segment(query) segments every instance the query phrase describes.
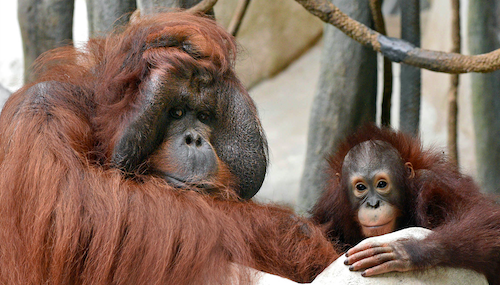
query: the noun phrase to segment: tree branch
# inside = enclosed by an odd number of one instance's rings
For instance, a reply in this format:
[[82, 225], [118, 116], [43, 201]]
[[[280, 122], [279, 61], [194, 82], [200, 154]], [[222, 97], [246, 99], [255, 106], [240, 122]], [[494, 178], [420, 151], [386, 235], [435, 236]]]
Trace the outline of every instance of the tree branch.
[[[381, 117], [381, 124], [384, 126], [390, 126], [391, 122], [391, 110], [392, 88], [393, 81], [392, 74], [392, 62], [388, 58], [384, 57], [383, 60], [383, 90], [382, 94]], [[383, 0], [370, 0], [369, 4], [372, 15], [374, 22], [375, 30], [382, 34], [386, 36], [386, 29], [384, 20], [381, 9]]]
[[238, 33], [241, 23], [250, 2], [250, 0], [240, 0], [237, 7], [234, 15], [228, 27], [228, 32], [234, 36]]
[[[457, 140], [458, 132], [458, 95], [459, 75], [454, 73], [451, 77], [451, 82], [448, 97], [449, 108], [448, 113], [448, 154], [451, 160], [458, 164], [458, 144]], [[460, 53], [461, 49], [460, 24], [460, 5], [459, 0], [451, 0], [452, 10], [452, 52]]]
[[381, 53], [394, 62], [399, 62], [418, 67], [438, 72], [450, 73], [454, 74], [472, 72], [491, 72], [500, 69], [500, 48], [488, 53], [477, 55], [464, 55], [456, 53], [450, 53], [439, 51], [433, 51], [418, 48], [407, 42], [402, 40], [385, 36], [352, 19], [327, 0], [295, 0], [312, 14], [318, 17], [325, 22], [333, 25], [347, 35], [362, 44], [371, 48], [376, 51]]
[[211, 9], [218, 1], [219, 0], [204, 0], [202, 1], [196, 5], [188, 9], [187, 8], [187, 12], [192, 13], [197, 13], [201, 12], [205, 13]]

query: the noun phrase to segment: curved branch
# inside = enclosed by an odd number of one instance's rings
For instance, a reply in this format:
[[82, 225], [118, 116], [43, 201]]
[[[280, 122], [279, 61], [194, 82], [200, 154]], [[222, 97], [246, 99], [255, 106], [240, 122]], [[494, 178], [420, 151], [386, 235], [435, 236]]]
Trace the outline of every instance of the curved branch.
[[202, 12], [205, 13], [211, 9], [218, 1], [219, 0], [204, 0], [202, 1], [196, 5], [188, 9], [187, 12], [195, 14], [194, 13]]
[[242, 20], [246, 12], [250, 2], [250, 0], [239, 0], [238, 5], [234, 15], [229, 24], [227, 31], [234, 36], [238, 33]]
[[451, 73], [484, 72], [491, 72], [500, 69], [500, 48], [489, 53], [477, 55], [466, 55], [421, 49], [403, 40], [384, 36], [379, 33], [352, 19], [331, 3], [325, 0], [295, 0], [312, 14], [318, 17], [325, 22], [333, 25], [347, 35], [362, 44], [372, 48], [376, 51], [381, 53], [392, 61], [399, 62], [418, 67], [438, 72]]
[[[391, 110], [392, 88], [393, 81], [392, 74], [392, 63], [387, 57], [383, 57], [383, 89], [382, 94], [381, 117], [381, 124], [384, 126], [390, 126], [391, 120]], [[387, 35], [384, 19], [382, 13], [382, 0], [370, 0], [369, 4], [373, 19], [375, 28], [378, 32], [384, 35]]]

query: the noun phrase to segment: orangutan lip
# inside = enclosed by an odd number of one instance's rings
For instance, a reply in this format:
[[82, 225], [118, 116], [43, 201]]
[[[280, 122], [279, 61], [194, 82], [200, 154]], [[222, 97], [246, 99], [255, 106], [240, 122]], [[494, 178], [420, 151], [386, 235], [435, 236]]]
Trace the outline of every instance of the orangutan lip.
[[182, 179], [175, 177], [171, 175], [165, 174], [164, 177], [168, 182], [168, 183], [177, 188], [186, 188], [187, 186], [186, 181]]
[[163, 174], [164, 177], [170, 185], [176, 188], [183, 189], [188, 189], [197, 191], [203, 189], [208, 190], [210, 190], [215, 187], [212, 184], [208, 183], [197, 183], [194, 181], [190, 181], [176, 177], [172, 175], [168, 174]]
[[390, 220], [390, 221], [384, 224], [371, 226], [365, 225], [362, 224], [363, 227], [368, 228], [377, 228], [385, 226], [392, 222], [392, 220]]

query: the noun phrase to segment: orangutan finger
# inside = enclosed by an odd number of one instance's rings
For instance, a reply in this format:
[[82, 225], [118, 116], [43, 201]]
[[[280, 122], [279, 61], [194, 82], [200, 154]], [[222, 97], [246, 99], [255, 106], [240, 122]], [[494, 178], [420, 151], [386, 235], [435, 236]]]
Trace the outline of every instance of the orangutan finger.
[[359, 244], [348, 250], [346, 254], [347, 257], [359, 252], [367, 250], [367, 249], [379, 247], [383, 246], [382, 244], [376, 243], [367, 243], [363, 244]]
[[383, 253], [367, 258], [363, 259], [351, 265], [349, 268], [352, 271], [357, 271], [363, 269], [369, 268], [383, 264], [390, 261], [394, 261], [396, 256], [392, 253]]
[[376, 256], [384, 253], [388, 253], [393, 251], [394, 250], [390, 247], [372, 247], [374, 248], [369, 248], [351, 255], [349, 255], [344, 262], [344, 264], [349, 265], [357, 262], [361, 260]]
[[398, 260], [392, 260], [376, 266], [366, 269], [361, 275], [365, 277], [373, 276], [378, 275], [385, 273], [392, 272], [403, 272], [408, 271], [411, 269], [409, 267], [404, 264], [405, 263]]

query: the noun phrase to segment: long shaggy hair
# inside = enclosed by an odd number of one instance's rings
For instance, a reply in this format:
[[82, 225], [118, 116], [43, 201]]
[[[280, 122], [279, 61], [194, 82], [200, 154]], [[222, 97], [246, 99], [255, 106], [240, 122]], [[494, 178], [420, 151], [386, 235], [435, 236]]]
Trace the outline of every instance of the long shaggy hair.
[[[151, 175], [136, 173], [138, 179], [131, 179], [112, 165], [111, 154], [124, 128], [139, 111], [147, 95], [141, 91], [155, 78], [160, 77], [167, 90], [183, 88], [177, 82], [194, 71], [201, 80], [217, 82], [221, 80], [236, 88], [245, 91], [233, 73], [235, 40], [209, 19], [182, 13], [171, 13], [148, 16], [133, 22], [121, 31], [104, 38], [90, 40], [84, 48], [65, 47], [46, 53], [37, 63], [37, 81], [27, 85], [11, 96], [0, 116], [0, 284], [232, 284], [237, 281], [248, 282], [250, 277], [244, 269], [235, 270], [234, 264], [252, 267], [299, 281], [310, 281], [338, 256], [319, 228], [285, 208], [240, 201], [228, 181], [233, 179], [227, 171], [221, 173], [219, 191], [210, 195], [171, 187], [162, 179]], [[225, 111], [225, 100], [231, 94], [220, 89], [217, 110]], [[243, 100], [252, 101], [246, 94]]]

